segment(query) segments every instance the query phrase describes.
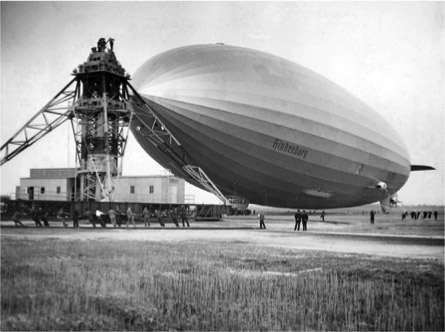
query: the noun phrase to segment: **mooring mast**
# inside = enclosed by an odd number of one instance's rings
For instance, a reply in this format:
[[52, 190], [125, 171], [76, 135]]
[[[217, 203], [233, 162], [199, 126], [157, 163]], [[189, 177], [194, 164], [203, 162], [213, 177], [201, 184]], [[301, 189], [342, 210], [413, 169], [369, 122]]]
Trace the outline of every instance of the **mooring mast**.
[[131, 122], [135, 121], [134, 127], [163, 153], [183, 170], [190, 181], [213, 193], [225, 203], [229, 202], [200, 167], [190, 164], [186, 151], [152, 109], [129, 83], [130, 77], [117, 60], [113, 50], [113, 39], [100, 38], [97, 47], [93, 47], [87, 61], [73, 71], [74, 78], [15, 134], [1, 146], [1, 165], [10, 160], [65, 122], [70, 119], [76, 143], [76, 192], [72, 200], [113, 201], [113, 178], [122, 174], [122, 163]]
[[97, 47], [93, 47], [87, 61], [80, 65], [73, 72], [74, 78], [34, 116], [11, 138], [1, 148], [1, 165], [8, 161], [68, 120], [71, 122], [76, 144], [76, 194], [73, 200], [112, 200], [113, 186], [112, 179], [122, 173], [122, 159], [125, 149], [132, 115], [128, 87], [130, 76], [125, 71], [117, 60], [113, 50], [113, 39], [100, 38]]
[[[131, 113], [127, 106], [129, 99], [127, 87], [129, 76], [125, 74], [125, 70], [117, 60], [113, 50], [113, 41], [110, 37], [107, 43], [103, 37], [98, 42], [97, 47], [93, 47], [87, 61], [78, 67], [74, 74], [81, 85], [77, 102], [73, 110], [77, 123], [77, 128], [73, 127], [77, 150], [76, 161], [79, 163], [77, 169], [78, 178], [80, 182], [79, 195], [79, 200], [111, 200], [114, 188], [112, 178], [122, 174], [121, 164], [126, 144], [128, 131], [131, 118]], [[110, 48], [105, 46], [110, 42]]]

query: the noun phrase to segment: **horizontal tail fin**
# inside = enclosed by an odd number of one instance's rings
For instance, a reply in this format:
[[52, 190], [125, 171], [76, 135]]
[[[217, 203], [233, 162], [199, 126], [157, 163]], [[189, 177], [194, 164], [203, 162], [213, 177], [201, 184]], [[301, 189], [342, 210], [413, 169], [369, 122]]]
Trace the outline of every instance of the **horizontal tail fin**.
[[424, 165], [411, 165], [411, 171], [422, 171], [435, 170], [435, 168], [430, 166]]

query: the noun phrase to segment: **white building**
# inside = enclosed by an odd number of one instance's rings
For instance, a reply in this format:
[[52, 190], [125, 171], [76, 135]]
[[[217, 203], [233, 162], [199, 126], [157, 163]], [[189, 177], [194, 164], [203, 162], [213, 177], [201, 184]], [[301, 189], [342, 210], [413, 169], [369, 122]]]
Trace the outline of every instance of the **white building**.
[[160, 175], [156, 176], [122, 176], [118, 179], [113, 180], [115, 189], [113, 194], [115, 202], [132, 202], [155, 203], [161, 203], [184, 204], [185, 189], [185, 180], [172, 176], [165, 176]]
[[16, 199], [29, 200], [71, 200], [75, 193], [75, 168], [50, 168], [48, 169], [30, 169], [30, 178], [20, 178], [20, 186], [16, 188]]
[[[169, 175], [158, 175], [156, 176], [123, 176], [114, 179], [114, 185], [113, 200], [117, 202], [163, 203], [184, 204], [185, 196], [185, 180]], [[75, 168], [50, 168], [48, 169], [30, 169], [30, 178], [20, 178], [20, 186], [16, 188], [16, 199], [29, 200], [71, 200], [75, 197], [76, 189], [80, 184], [75, 179]]]

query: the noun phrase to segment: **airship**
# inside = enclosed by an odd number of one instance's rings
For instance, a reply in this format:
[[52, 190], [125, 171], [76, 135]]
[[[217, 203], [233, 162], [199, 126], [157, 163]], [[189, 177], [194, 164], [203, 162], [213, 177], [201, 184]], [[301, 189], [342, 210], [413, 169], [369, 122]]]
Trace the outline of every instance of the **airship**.
[[[358, 206], [379, 201], [387, 208], [391, 199], [406, 182], [412, 169], [409, 153], [400, 136], [381, 115], [337, 84], [309, 69], [278, 56], [255, 50], [222, 44], [182, 46], [156, 55], [140, 66], [133, 76], [133, 85], [146, 104], [181, 145], [190, 163], [199, 167], [224, 195], [232, 195], [243, 198], [254, 204], [278, 207], [320, 209]], [[187, 175], [183, 168], [166, 155], [154, 141], [140, 132], [143, 121], [132, 121], [132, 131], [139, 144], [159, 164], [198, 187], [203, 187]], [[145, 109], [138, 108], [140, 119]]]

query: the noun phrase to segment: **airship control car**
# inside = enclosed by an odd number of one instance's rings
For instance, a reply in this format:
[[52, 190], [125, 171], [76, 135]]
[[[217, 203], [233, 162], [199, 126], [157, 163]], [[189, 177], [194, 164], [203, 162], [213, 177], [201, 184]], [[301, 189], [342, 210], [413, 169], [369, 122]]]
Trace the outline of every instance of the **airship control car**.
[[[170, 50], [153, 57], [143, 64], [133, 76], [133, 86], [185, 150], [191, 164], [199, 166], [225, 195], [235, 195], [248, 199], [251, 203], [279, 207], [318, 209], [355, 206], [387, 200], [403, 186], [410, 175], [411, 167], [409, 153], [401, 138], [383, 117], [344, 89], [313, 71], [280, 57], [254, 50], [220, 44], [186, 46]], [[140, 133], [141, 122], [133, 121], [132, 131], [140, 145], [161, 165], [194, 184], [200, 186], [188, 177], [184, 170], [163, 154], [159, 147]]]

